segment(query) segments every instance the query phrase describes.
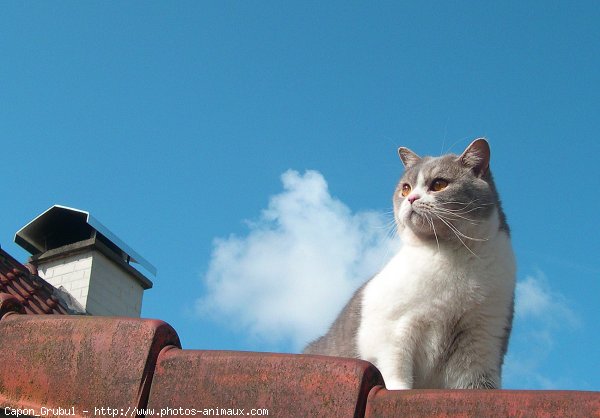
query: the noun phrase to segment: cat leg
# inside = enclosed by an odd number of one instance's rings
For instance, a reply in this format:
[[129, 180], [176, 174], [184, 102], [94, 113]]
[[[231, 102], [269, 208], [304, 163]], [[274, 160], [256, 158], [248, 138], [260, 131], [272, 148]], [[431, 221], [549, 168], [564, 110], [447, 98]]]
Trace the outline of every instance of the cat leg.
[[[413, 368], [413, 350], [405, 344], [400, 348], [390, 340], [379, 339], [379, 344], [363, 344], [360, 350], [359, 357], [372, 363], [379, 369], [384, 379], [386, 388], [392, 390], [409, 389], [413, 388], [414, 373]], [[407, 342], [409, 339], [407, 338], [399, 341]]]
[[501, 355], [497, 347], [501, 346], [488, 335], [474, 335], [475, 333], [460, 332], [455, 339], [453, 345], [450, 349], [444, 370], [444, 379], [446, 388], [457, 389], [499, 389], [501, 385], [500, 366], [500, 360]]
[[371, 315], [365, 317], [362, 322], [357, 337], [357, 344], [359, 357], [373, 363], [381, 371], [387, 389], [412, 389], [414, 385], [414, 361], [413, 356], [416, 345], [416, 337], [413, 332], [413, 320], [408, 316], [392, 321], [383, 321]]
[[458, 371], [454, 370], [447, 375], [444, 380], [446, 381], [444, 388], [453, 389], [500, 389], [500, 375], [497, 370], [488, 370], [477, 368], [477, 369]]
[[380, 370], [384, 378], [386, 388], [390, 390], [401, 390], [412, 389], [413, 385], [413, 375], [412, 358], [396, 351], [390, 351], [381, 353], [375, 363]]
[[409, 334], [406, 333], [393, 341], [401, 341], [402, 345], [390, 344], [386, 344], [386, 348], [381, 346], [377, 356], [376, 365], [382, 373], [387, 390], [401, 390], [412, 389], [414, 386], [414, 355], [416, 344]]

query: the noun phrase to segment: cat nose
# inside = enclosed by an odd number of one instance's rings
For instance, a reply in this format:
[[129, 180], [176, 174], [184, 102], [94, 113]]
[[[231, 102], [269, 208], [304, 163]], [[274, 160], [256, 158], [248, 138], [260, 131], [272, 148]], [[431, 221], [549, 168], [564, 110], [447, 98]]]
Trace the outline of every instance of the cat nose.
[[417, 194], [413, 194], [408, 197], [408, 200], [412, 205], [416, 200], [420, 199], [421, 196]]

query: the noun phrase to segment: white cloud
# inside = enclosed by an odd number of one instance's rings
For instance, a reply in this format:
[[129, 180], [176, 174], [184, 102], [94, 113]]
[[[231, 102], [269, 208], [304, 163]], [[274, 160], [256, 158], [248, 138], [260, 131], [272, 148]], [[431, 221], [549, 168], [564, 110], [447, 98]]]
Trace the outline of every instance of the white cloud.
[[539, 271], [534, 275], [526, 277], [516, 284], [515, 316], [509, 352], [505, 360], [504, 375], [505, 387], [520, 389], [551, 389], [568, 388], [571, 382], [567, 376], [548, 376], [556, 373], [550, 360], [557, 345], [558, 338], [567, 331], [580, 326], [580, 320], [572, 309], [563, 295], [551, 289], [547, 279], [543, 272]]
[[527, 276], [524, 280], [517, 283], [516, 290], [516, 298], [515, 313], [517, 318], [542, 320], [548, 327], [557, 323], [567, 323], [574, 326], [578, 323], [577, 317], [569, 307], [565, 298], [560, 294], [551, 290], [546, 277], [542, 272], [538, 272], [536, 276]]
[[258, 220], [249, 222], [248, 235], [216, 239], [208, 270], [204, 277], [207, 292], [197, 303], [197, 310], [205, 314], [209, 313], [233, 327], [241, 328], [250, 335], [275, 345], [288, 344], [295, 350], [325, 331], [356, 288], [380, 269], [395, 250], [396, 240], [392, 238], [390, 220], [386, 220], [381, 213], [368, 211], [354, 213], [342, 202], [330, 195], [326, 181], [318, 171], [307, 171], [303, 175], [291, 170], [282, 175], [283, 191], [270, 199], [267, 209], [263, 210]]

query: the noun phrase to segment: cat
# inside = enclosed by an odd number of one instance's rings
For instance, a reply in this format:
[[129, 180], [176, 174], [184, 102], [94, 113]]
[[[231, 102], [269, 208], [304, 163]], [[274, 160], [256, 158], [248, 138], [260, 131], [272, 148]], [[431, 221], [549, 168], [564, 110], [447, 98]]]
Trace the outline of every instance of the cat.
[[394, 217], [402, 243], [400, 249], [382, 270], [357, 290], [325, 335], [312, 342], [304, 349], [303, 353], [359, 358], [369, 361], [379, 368], [389, 389], [443, 388], [456, 389], [495, 389], [501, 387], [501, 370], [512, 326], [516, 268], [509, 229], [490, 170], [490, 148], [486, 139], [480, 138], [472, 142], [461, 155], [449, 154], [438, 157], [420, 157], [408, 148], [399, 147], [398, 152], [405, 169], [393, 196]]

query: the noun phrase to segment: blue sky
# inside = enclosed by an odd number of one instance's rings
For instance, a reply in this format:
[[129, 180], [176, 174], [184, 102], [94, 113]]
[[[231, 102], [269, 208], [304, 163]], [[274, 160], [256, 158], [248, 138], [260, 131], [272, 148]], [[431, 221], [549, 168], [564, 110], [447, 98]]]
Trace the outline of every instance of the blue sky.
[[0, 7], [0, 111], [3, 199], [0, 221], [0, 246], [23, 261], [28, 255], [12, 242], [15, 231], [55, 203], [87, 210], [159, 269], [153, 288], [144, 295], [143, 316], [164, 319], [176, 328], [185, 348], [297, 352], [306, 341], [322, 332], [355, 287], [381, 265], [393, 250], [384, 224], [390, 220], [391, 194], [402, 169], [395, 150], [404, 145], [421, 154], [460, 153], [472, 139], [483, 135], [491, 141], [493, 170], [511, 228], [518, 264], [517, 312], [503, 382], [509, 388], [600, 390], [600, 371], [598, 366], [600, 273], [598, 261], [598, 133], [600, 129], [600, 4], [596, 2], [222, 2], [4, 2]]

